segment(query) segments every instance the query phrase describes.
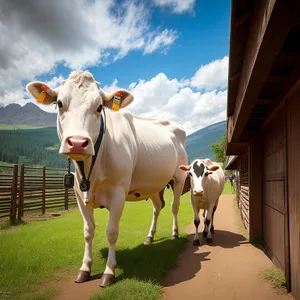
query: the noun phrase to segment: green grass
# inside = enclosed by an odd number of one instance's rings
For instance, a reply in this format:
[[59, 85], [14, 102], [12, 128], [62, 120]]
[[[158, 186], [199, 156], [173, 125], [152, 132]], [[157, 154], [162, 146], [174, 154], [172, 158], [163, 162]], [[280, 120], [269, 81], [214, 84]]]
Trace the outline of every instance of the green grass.
[[282, 271], [279, 269], [273, 266], [264, 270], [261, 274], [262, 278], [270, 283], [278, 292], [285, 293], [287, 292], [286, 284], [286, 280], [284, 275]]
[[4, 124], [0, 124], [0, 130], [19, 130], [34, 129], [43, 128], [40, 126], [23, 125], [16, 124], [10, 125]]
[[[38, 286], [51, 287], [57, 279], [75, 277], [82, 261], [84, 247], [83, 232], [83, 223], [80, 212], [76, 210], [47, 221], [34, 221], [18, 227], [12, 231], [0, 231], [0, 292], [13, 292], [13, 298], [5, 297], [5, 299], [26, 299], [28, 291], [39, 292], [43, 293]], [[152, 217], [152, 204], [150, 200], [135, 203], [127, 202], [120, 224], [120, 233], [117, 245], [117, 256], [118, 268], [116, 272], [118, 282], [114, 285], [106, 289], [102, 297], [102, 291], [92, 299], [115, 299], [112, 295], [118, 290], [123, 292], [124, 281], [129, 279], [132, 284], [125, 293], [143, 294], [145, 298], [138, 299], [158, 299], [160, 295], [160, 288], [167, 270], [176, 266], [176, 259], [186, 243], [186, 237], [183, 232], [184, 227], [192, 221], [193, 217], [192, 208], [189, 201], [189, 193], [182, 197], [179, 215], [181, 238], [171, 241], [172, 216], [170, 205], [170, 191], [166, 191], [166, 206], [162, 211], [159, 219], [155, 243], [150, 246], [144, 246], [143, 242], [147, 235]], [[93, 247], [93, 254], [94, 262], [92, 275], [103, 272], [106, 262], [108, 245], [105, 233], [108, 217], [108, 211], [104, 209], [95, 209], [96, 231]], [[134, 299], [126, 297], [124, 292], [124, 299]]]
[[223, 193], [221, 194], [225, 195], [229, 195], [233, 194], [231, 187], [231, 186], [230, 182], [225, 182], [224, 187]]
[[126, 279], [115, 285], [111, 287], [91, 295], [90, 300], [125, 300], [130, 299], [149, 300], [153, 300], [158, 299], [161, 294], [161, 287], [159, 284], [149, 281], [143, 281], [136, 279]]

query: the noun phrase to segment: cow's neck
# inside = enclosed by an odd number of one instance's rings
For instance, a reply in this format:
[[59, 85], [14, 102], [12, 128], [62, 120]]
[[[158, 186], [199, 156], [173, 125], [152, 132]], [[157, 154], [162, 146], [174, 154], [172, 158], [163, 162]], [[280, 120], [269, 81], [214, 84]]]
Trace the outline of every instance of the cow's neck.
[[80, 190], [83, 192], [88, 192], [90, 189], [90, 180], [92, 176], [93, 171], [96, 160], [101, 151], [101, 147], [104, 135], [105, 129], [105, 123], [104, 118], [102, 113], [101, 115], [100, 126], [99, 135], [96, 142], [95, 141], [94, 150], [94, 154], [93, 156], [83, 160], [77, 161], [76, 162], [76, 174], [80, 173], [81, 175], [80, 186]]

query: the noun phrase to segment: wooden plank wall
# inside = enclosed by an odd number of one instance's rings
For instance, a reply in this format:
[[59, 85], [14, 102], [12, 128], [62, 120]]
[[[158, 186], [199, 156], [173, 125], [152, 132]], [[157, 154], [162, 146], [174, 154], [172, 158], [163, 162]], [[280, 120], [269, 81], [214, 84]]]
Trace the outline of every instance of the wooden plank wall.
[[286, 160], [286, 137], [285, 114], [285, 107], [283, 107], [264, 129], [263, 132], [264, 149], [263, 153], [263, 231], [265, 247], [274, 263], [284, 271], [286, 270], [285, 260], [286, 243], [285, 238], [287, 206], [285, 184]]
[[288, 149], [288, 190], [289, 216], [290, 260], [290, 271], [291, 291], [295, 298], [296, 299], [300, 299], [300, 162], [299, 158], [300, 148], [300, 91], [295, 96], [290, 99], [287, 104]]
[[246, 149], [240, 157], [239, 170], [239, 186], [237, 187], [239, 191], [239, 205], [242, 217], [245, 226], [249, 231], [249, 153], [248, 146]]

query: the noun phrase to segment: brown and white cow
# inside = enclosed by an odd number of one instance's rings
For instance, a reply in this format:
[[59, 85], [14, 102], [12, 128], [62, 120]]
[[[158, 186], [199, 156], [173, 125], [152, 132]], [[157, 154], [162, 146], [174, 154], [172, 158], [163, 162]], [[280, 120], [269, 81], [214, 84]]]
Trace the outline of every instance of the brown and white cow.
[[214, 233], [214, 227], [213, 222], [214, 218], [214, 214], [217, 208], [219, 198], [223, 191], [225, 179], [224, 172], [219, 164], [208, 159], [195, 159], [189, 166], [181, 165], [180, 169], [188, 172], [190, 176], [191, 188], [190, 192], [191, 198], [191, 202], [194, 212], [195, 235], [194, 238], [193, 245], [200, 245], [199, 239], [198, 228], [200, 223], [199, 214], [200, 209], [207, 211], [206, 215], [204, 231], [203, 232], [203, 237], [206, 238], [208, 243], [212, 243], [212, 233]]
[[[178, 235], [177, 215], [179, 208], [179, 202], [185, 179], [185, 173], [179, 169], [179, 164], [187, 164], [187, 156], [185, 150], [185, 141], [186, 135], [184, 129], [177, 124], [165, 120], [145, 119], [137, 117], [123, 110], [113, 110], [115, 104], [121, 108], [125, 107], [133, 101], [133, 95], [127, 90], [118, 90], [114, 93], [105, 93], [89, 72], [83, 71], [73, 71], [63, 85], [55, 89], [51, 89], [41, 82], [32, 82], [27, 85], [27, 90], [35, 100], [46, 105], [55, 103], [58, 107], [57, 124], [58, 135], [61, 142], [60, 153], [73, 160], [76, 168], [75, 177], [75, 189], [77, 200], [84, 222], [84, 228], [85, 248], [83, 260], [76, 282], [83, 282], [89, 280], [92, 262], [92, 242], [94, 235], [95, 225], [93, 215], [94, 208], [103, 207], [109, 209], [109, 221], [106, 231], [109, 248], [108, 258], [105, 270], [100, 282], [100, 286], [106, 286], [114, 281], [116, 264], [115, 249], [119, 231], [119, 223], [124, 207], [125, 201], [136, 201], [151, 198], [153, 205], [153, 220], [145, 244], [150, 244], [153, 240], [160, 211], [164, 204], [162, 196], [164, 188], [171, 180], [174, 194], [172, 205], [173, 219], [172, 235], [175, 239]], [[90, 168], [94, 159], [94, 167]]]

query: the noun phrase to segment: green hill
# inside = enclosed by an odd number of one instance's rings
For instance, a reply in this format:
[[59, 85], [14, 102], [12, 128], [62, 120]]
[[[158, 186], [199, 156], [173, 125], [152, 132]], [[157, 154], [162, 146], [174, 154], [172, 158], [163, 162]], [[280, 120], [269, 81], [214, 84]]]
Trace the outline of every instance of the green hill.
[[226, 120], [206, 127], [199, 130], [188, 136], [186, 142], [186, 150], [189, 158], [189, 162], [196, 158], [209, 158], [214, 160], [214, 155], [211, 147], [210, 146], [213, 142], [218, 141], [225, 135], [226, 127]]
[[[28, 165], [45, 165], [49, 167], [62, 168], [67, 168], [67, 160], [65, 156], [57, 154], [60, 143], [57, 136], [56, 127], [46, 127], [48, 128], [27, 129], [17, 130], [19, 129], [7, 130], [0, 130], [0, 161], [11, 163], [16, 163]], [[213, 159], [213, 152], [210, 146], [213, 142], [218, 141], [225, 133], [226, 122], [224, 121], [204, 128], [188, 136], [187, 139], [186, 148], [190, 161], [196, 158], [209, 158]]]

